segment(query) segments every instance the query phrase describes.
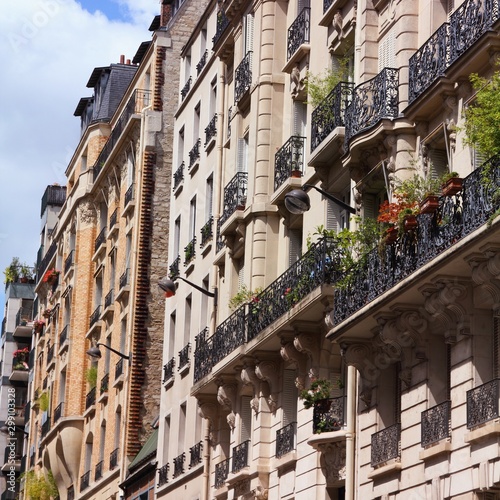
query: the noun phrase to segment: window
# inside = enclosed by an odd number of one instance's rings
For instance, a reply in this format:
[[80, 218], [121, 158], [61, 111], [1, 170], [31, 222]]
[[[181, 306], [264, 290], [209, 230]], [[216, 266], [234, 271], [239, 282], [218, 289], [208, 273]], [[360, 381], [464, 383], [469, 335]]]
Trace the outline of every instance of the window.
[[190, 241], [195, 237], [196, 233], [196, 196], [191, 199], [190, 204], [190, 210], [189, 231], [189, 239]]
[[378, 63], [378, 72], [382, 71], [382, 69], [387, 68], [394, 68], [396, 65], [395, 38], [395, 33], [394, 29], [390, 29], [386, 34], [379, 42]]
[[163, 449], [163, 462], [167, 464], [168, 458], [168, 448], [170, 440], [171, 426], [171, 417], [172, 416], [168, 415], [165, 418], [165, 426], [163, 436], [164, 436]]
[[210, 112], [209, 114], [210, 118], [214, 116], [216, 112], [217, 108], [217, 77], [216, 77], [212, 80], [211, 84], [210, 105], [210, 109], [209, 107]]
[[198, 103], [195, 108], [194, 113], [193, 134], [193, 138], [194, 142], [196, 142], [200, 136], [199, 132], [200, 124], [201, 104], [202, 103]]
[[238, 139], [238, 148], [237, 169], [238, 172], [248, 172], [248, 135], [245, 135], [245, 137]]
[[173, 254], [175, 259], [179, 254], [180, 243], [181, 229], [181, 216], [180, 216], [175, 220], [174, 227], [174, 250]]
[[178, 454], [184, 453], [185, 441], [186, 419], [186, 403], [184, 402], [180, 407], [179, 421], [178, 444]]
[[303, 233], [302, 228], [298, 228], [294, 229], [288, 229], [289, 241], [289, 267], [297, 261], [301, 257], [302, 253], [302, 241]]
[[[111, 352], [109, 349], [105, 349], [105, 353], [104, 368], [104, 373], [107, 374], [109, 373], [110, 361], [110, 356]], [[111, 347], [111, 333], [106, 339], [106, 345], [107, 347]]]
[[185, 310], [184, 333], [184, 341], [183, 346], [187, 345], [188, 341], [189, 343], [191, 328], [192, 305], [192, 298], [190, 294], [186, 299], [185, 306]]
[[167, 360], [170, 360], [173, 356], [174, 355], [176, 331], [176, 312], [174, 311], [170, 316], [170, 321], [169, 336], [168, 347]]
[[244, 18], [244, 55], [253, 50], [254, 26], [254, 17], [253, 13], [248, 13]]
[[241, 417], [240, 442], [241, 444], [251, 439], [251, 435], [252, 419], [250, 401], [251, 403], [251, 396], [242, 396], [241, 399], [240, 417]]
[[[293, 135], [302, 137], [306, 137], [307, 115], [307, 103], [300, 101], [293, 101], [293, 119], [294, 117], [293, 126]], [[303, 149], [306, 150], [306, 148]]]
[[178, 155], [178, 164], [180, 165], [182, 162], [184, 158], [184, 127], [183, 127], [179, 130], [178, 137], [177, 151]]
[[[337, 204], [330, 200], [327, 200], [326, 210], [327, 210], [326, 228], [329, 230], [334, 230], [335, 232], [339, 232], [343, 229], [348, 229], [349, 225], [350, 213]], [[376, 218], [378, 214], [378, 210], [377, 199], [373, 199], [369, 196], [367, 196], [366, 203], [369, 207], [369, 209], [365, 206], [366, 213], [365, 218], [367, 217]], [[349, 190], [345, 190], [344, 192], [339, 194], [335, 193], [334, 195], [349, 206], [350, 202]], [[383, 194], [380, 194], [374, 198], [379, 198], [383, 197]]]
[[297, 421], [297, 404], [298, 392], [295, 383], [295, 378], [296, 374], [295, 370], [286, 369], [284, 370], [283, 379], [282, 408], [282, 426], [284, 427], [292, 423]]
[[208, 221], [213, 214], [212, 212], [213, 208], [213, 177], [212, 175], [207, 179], [206, 184], [206, 198], [205, 202], [206, 221]]
[[135, 175], [135, 167], [134, 156], [131, 150], [130, 149], [127, 153], [126, 161], [127, 177], [127, 188], [128, 188], [133, 184]]

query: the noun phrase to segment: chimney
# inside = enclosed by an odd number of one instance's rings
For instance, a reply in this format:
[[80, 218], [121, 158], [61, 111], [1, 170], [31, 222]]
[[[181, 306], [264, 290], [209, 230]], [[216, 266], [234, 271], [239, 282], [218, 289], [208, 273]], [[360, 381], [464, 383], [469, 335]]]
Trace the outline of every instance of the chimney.
[[160, 26], [163, 27], [167, 25], [167, 24], [170, 20], [172, 16], [172, 7], [171, 5], [172, 1], [170, 0], [163, 0], [162, 3], [161, 7], [161, 11]]
[[122, 54], [121, 56], [120, 54], [120, 64], [124, 64], [125, 58], [126, 57]]
[[127, 65], [131, 65], [131, 60], [129, 59], [127, 59], [126, 62]]

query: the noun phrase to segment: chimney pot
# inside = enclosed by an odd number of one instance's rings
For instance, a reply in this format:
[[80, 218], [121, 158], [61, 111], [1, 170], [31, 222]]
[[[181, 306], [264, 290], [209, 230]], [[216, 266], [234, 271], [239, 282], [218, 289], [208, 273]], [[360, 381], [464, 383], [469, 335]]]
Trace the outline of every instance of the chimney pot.
[[120, 64], [124, 64], [125, 58], [125, 56], [124, 55], [120, 55]]

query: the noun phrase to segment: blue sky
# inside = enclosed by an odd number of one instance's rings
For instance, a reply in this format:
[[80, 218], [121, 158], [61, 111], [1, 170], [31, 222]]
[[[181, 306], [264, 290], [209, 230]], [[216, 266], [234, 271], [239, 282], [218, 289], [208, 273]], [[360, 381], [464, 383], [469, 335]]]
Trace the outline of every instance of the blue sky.
[[118, 1], [110, 0], [80, 0], [79, 2], [85, 10], [92, 14], [98, 11], [102, 12], [108, 19], [112, 20], [127, 21], [131, 20], [129, 11], [126, 5], [119, 5]]

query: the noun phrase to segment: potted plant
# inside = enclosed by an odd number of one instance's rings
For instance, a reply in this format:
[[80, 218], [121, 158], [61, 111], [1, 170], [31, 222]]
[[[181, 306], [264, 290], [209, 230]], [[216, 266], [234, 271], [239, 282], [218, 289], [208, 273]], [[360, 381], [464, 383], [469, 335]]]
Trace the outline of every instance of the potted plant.
[[417, 224], [416, 216], [419, 212], [419, 206], [417, 200], [406, 200], [401, 193], [395, 193], [394, 197], [396, 201], [391, 203], [386, 200], [379, 206], [379, 214], [376, 221], [386, 225], [386, 242], [391, 243], [396, 240], [398, 233], [414, 228]]
[[35, 320], [33, 324], [33, 326], [36, 334], [37, 333], [41, 333], [43, 330], [44, 325], [45, 327], [45, 321], [43, 320]]
[[46, 271], [42, 280], [43, 282], [48, 284], [49, 285], [54, 285], [57, 281], [59, 277], [60, 272], [53, 268]]
[[457, 172], [451, 172], [444, 175], [442, 179], [442, 194], [445, 196], [452, 196], [457, 194], [462, 188], [463, 183], [463, 179], [459, 175]]
[[20, 274], [21, 263], [18, 257], [13, 257], [11, 263], [5, 268], [4, 273], [5, 278], [3, 283], [7, 284], [16, 282], [19, 280]]
[[50, 318], [52, 314], [52, 309], [48, 308], [47, 308], [43, 311], [42, 316], [45, 318]]
[[309, 389], [305, 389], [301, 391], [299, 397], [303, 400], [303, 404], [306, 409], [322, 404], [326, 400], [330, 399], [330, 393], [333, 388], [333, 385], [331, 381], [326, 379], [316, 379], [312, 381]]
[[97, 380], [98, 372], [97, 365], [94, 365], [87, 369], [87, 370], [85, 374], [87, 382], [88, 382], [89, 386], [91, 389], [95, 388], [97, 384]]

